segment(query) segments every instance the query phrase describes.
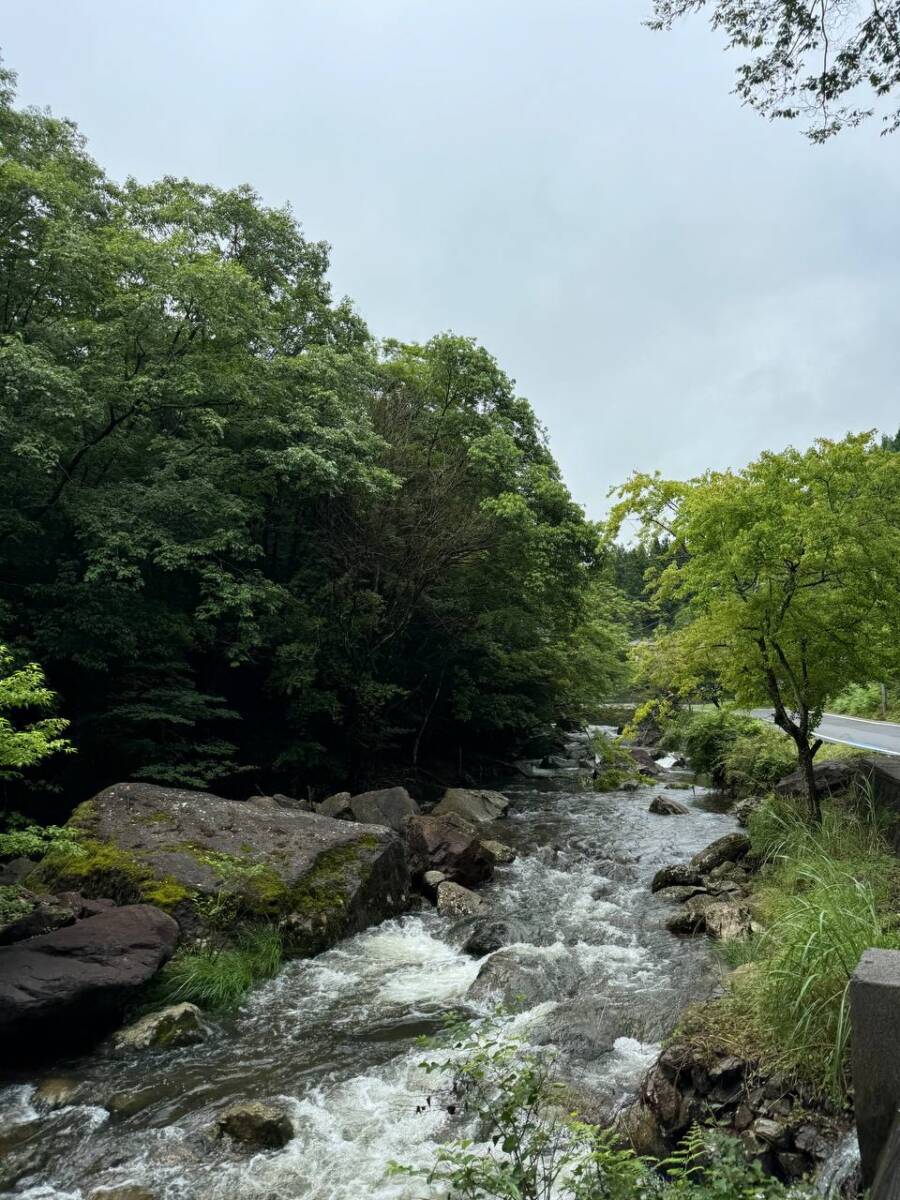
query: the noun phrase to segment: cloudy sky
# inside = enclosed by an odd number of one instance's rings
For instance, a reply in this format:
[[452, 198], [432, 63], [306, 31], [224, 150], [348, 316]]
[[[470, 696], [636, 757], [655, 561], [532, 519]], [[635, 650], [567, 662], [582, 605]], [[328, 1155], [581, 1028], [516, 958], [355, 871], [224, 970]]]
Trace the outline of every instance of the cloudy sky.
[[289, 202], [310, 236], [332, 242], [334, 290], [351, 295], [376, 334], [419, 340], [445, 328], [478, 337], [498, 358], [544, 421], [572, 491], [594, 516], [604, 512], [607, 490], [637, 468], [684, 476], [711, 466], [739, 465], [760, 450], [871, 427], [897, 429], [900, 368], [900, 136], [881, 140], [874, 125], [817, 149], [793, 125], [772, 126], [740, 107], [729, 94], [734, 63], [700, 20], [666, 36], [645, 29], [643, 0], [189, 0], [47, 0], [42, 4], [4, 4], [0, 40], [7, 65], [18, 71], [20, 98], [77, 119], [99, 161], [113, 177], [182, 174], [224, 186], [250, 181], [272, 205]]

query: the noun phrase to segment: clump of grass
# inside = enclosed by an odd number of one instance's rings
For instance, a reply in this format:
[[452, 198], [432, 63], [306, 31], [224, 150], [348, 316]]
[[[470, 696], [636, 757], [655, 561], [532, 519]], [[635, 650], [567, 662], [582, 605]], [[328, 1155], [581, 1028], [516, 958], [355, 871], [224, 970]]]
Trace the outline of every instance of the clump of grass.
[[272, 925], [238, 930], [227, 945], [180, 951], [163, 969], [154, 981], [153, 1002], [168, 1004], [189, 1001], [209, 1011], [223, 1011], [234, 1007], [253, 985], [276, 974], [283, 960], [282, 937]]
[[752, 905], [763, 930], [740, 947], [740, 958], [753, 966], [736, 976], [729, 996], [713, 1011], [695, 1018], [691, 1039], [701, 1038], [704, 1018], [728, 1051], [744, 1053], [752, 1045], [768, 1067], [792, 1074], [820, 1094], [841, 1103], [848, 1090], [849, 1014], [849, 982], [863, 950], [871, 947], [900, 949], [900, 931], [895, 914], [900, 886], [900, 869], [884, 838], [884, 820], [877, 815], [865, 790], [824, 804], [822, 825], [810, 825], [793, 801], [771, 799], [750, 818], [750, 829], [755, 851], [766, 864]]

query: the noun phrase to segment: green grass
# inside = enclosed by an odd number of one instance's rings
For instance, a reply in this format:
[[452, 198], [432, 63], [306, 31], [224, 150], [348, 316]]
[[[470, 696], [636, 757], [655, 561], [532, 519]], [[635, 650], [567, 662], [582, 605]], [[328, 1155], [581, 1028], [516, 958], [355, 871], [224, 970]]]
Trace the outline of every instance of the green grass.
[[900, 867], [884, 838], [884, 819], [876, 815], [864, 791], [857, 795], [824, 803], [821, 827], [810, 826], [793, 802], [771, 799], [749, 820], [754, 849], [766, 862], [751, 904], [763, 932], [727, 952], [730, 965], [751, 964], [734, 979], [728, 998], [692, 1019], [691, 1039], [710, 1037], [730, 1052], [761, 1057], [767, 1068], [791, 1073], [821, 1095], [841, 1104], [849, 1090], [849, 982], [863, 951], [870, 947], [900, 949], [900, 929], [896, 915], [900, 883]]
[[234, 1007], [253, 985], [276, 974], [283, 960], [282, 940], [277, 930], [270, 925], [240, 930], [233, 937], [232, 944], [192, 951], [180, 951], [162, 970], [154, 982], [152, 996], [154, 1003], [169, 1004], [189, 1001], [209, 1011], [224, 1011]]

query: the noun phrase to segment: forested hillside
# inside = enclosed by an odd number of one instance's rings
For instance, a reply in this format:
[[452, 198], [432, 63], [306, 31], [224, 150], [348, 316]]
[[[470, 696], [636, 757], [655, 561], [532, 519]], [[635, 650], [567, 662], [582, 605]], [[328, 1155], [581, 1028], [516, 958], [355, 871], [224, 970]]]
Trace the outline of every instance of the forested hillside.
[[328, 247], [306, 239], [290, 211], [266, 207], [249, 186], [223, 190], [182, 179], [113, 184], [89, 156], [74, 124], [14, 104], [14, 76], [3, 74], [0, 106], [0, 637], [18, 666], [34, 660], [44, 668], [78, 753], [52, 759], [31, 784], [75, 800], [120, 777], [230, 789], [307, 789], [380, 778], [488, 748], [495, 755], [548, 720], [584, 716], [617, 675], [622, 646], [621, 600], [598, 556], [598, 533], [569, 495], [531, 408], [487, 351], [469, 338], [440, 334], [424, 345], [376, 342], [348, 300], [334, 301], [327, 281]]

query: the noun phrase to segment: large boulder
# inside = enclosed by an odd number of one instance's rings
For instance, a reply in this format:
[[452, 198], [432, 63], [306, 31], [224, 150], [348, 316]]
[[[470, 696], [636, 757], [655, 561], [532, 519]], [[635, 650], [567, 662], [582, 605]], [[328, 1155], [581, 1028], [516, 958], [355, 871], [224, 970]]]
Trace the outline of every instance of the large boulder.
[[478, 895], [462, 886], [451, 881], [443, 881], [437, 885], [437, 909], [440, 914], [452, 918], [459, 918], [477, 915], [483, 909], [483, 901]]
[[406, 830], [411, 866], [414, 872], [422, 874], [430, 870], [440, 871], [446, 878], [469, 888], [489, 880], [494, 872], [494, 858], [475, 835], [460, 829], [453, 823], [441, 817], [416, 815], [408, 819]]
[[651, 883], [651, 892], [655, 893], [671, 887], [702, 886], [703, 882], [701, 871], [695, 867], [683, 864], [676, 864], [664, 867], [657, 871]]
[[687, 815], [689, 812], [689, 808], [682, 803], [670, 797], [663, 794], [659, 794], [652, 799], [648, 812], [658, 815]]
[[410, 796], [406, 789], [400, 786], [372, 791], [353, 796], [349, 802], [355, 820], [366, 824], [386, 826], [401, 834], [408, 819], [420, 813], [420, 807]]
[[45, 935], [0, 948], [0, 1040], [11, 1044], [41, 1036], [54, 1040], [108, 1023], [173, 954], [178, 937], [178, 925], [169, 915], [150, 905], [132, 905], [110, 909]]
[[[816, 792], [820, 797], [839, 794], [846, 791], [856, 783], [870, 778], [873, 772], [873, 761], [863, 757], [825, 761], [814, 765], [814, 773]], [[803, 769], [798, 769], [780, 780], [775, 787], [776, 793], [783, 796], [798, 795], [805, 795], [807, 790], [806, 777]]]
[[664, 774], [664, 770], [659, 765], [649, 750], [640, 746], [629, 746], [628, 751], [636, 765], [640, 774], [648, 777], [655, 778]]
[[171, 912], [186, 932], [203, 932], [210, 907], [227, 911], [233, 920], [284, 921], [288, 951], [299, 954], [315, 953], [351, 933], [404, 910], [409, 884], [405, 841], [388, 828], [335, 820], [311, 813], [224, 799], [209, 793], [168, 788], [144, 783], [112, 785], [77, 810], [69, 824], [80, 844], [79, 852], [52, 851], [34, 872], [35, 881], [54, 891], [75, 887], [83, 894], [111, 896], [124, 903], [147, 901]]
[[442, 798], [433, 810], [433, 815], [440, 816], [450, 813], [455, 813], [467, 820], [479, 824], [493, 821], [505, 816], [509, 806], [509, 800], [501, 793], [494, 791], [457, 788], [451, 788], [446, 790]]
[[584, 973], [576, 955], [569, 948], [543, 947], [520, 945], [499, 950], [486, 959], [468, 992], [469, 997], [478, 1000], [497, 1000], [508, 1005], [523, 1003], [528, 1007], [547, 1000], [559, 1000], [573, 995], [584, 980]]
[[318, 814], [329, 818], [350, 820], [354, 819], [351, 804], [351, 794], [345, 791], [333, 794], [315, 806], [315, 810]]
[[718, 839], [692, 857], [689, 866], [703, 875], [707, 874], [725, 862], [737, 862], [746, 856], [751, 850], [751, 840], [745, 833], [733, 832]]

